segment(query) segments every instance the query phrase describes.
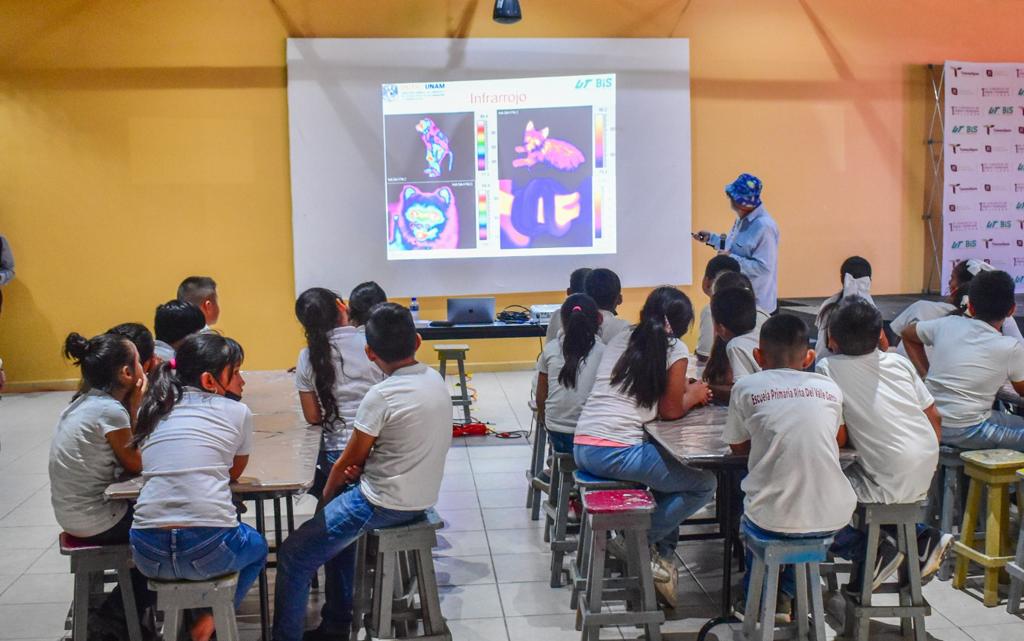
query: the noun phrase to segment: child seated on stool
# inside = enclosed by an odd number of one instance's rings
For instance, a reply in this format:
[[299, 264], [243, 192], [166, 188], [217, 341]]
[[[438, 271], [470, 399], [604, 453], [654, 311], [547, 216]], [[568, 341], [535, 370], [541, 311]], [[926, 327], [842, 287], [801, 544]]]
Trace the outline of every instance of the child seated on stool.
[[[712, 288], [716, 278], [719, 274], [727, 271], [739, 273], [740, 269], [738, 261], [730, 255], [715, 255], [707, 263], [701, 285], [703, 293], [710, 298], [713, 294]], [[699, 319], [699, 334], [697, 346], [695, 350], [698, 362], [706, 362], [710, 355], [715, 335], [712, 318], [710, 303], [702, 309]]]
[[556, 452], [572, 454], [573, 450], [573, 437], [582, 408], [594, 386], [598, 367], [606, 347], [598, 338], [602, 317], [593, 299], [585, 294], [572, 294], [564, 302], [559, 314], [562, 328], [557, 340], [546, 344], [537, 364], [538, 378], [536, 397], [538, 423], [546, 427], [552, 447]]
[[[566, 290], [567, 297], [577, 294], [583, 294], [586, 278], [593, 269], [586, 267], [576, 269], [571, 273], [569, 286]], [[549, 343], [557, 339], [559, 331], [562, 329], [562, 320], [560, 314], [553, 314], [550, 319], [546, 330], [545, 343]]]
[[452, 406], [449, 391], [439, 373], [414, 359], [420, 343], [410, 310], [393, 303], [381, 303], [373, 309], [366, 325], [367, 355], [388, 377], [370, 388], [356, 412], [353, 431], [344, 451], [331, 470], [324, 492], [325, 506], [280, 544], [275, 588], [275, 613], [273, 637], [276, 641], [300, 641], [303, 637], [311, 580], [318, 568], [326, 563], [326, 597], [319, 629], [304, 636], [306, 640], [348, 638], [352, 618], [356, 541], [368, 530], [404, 525], [419, 519], [437, 500], [447, 452], [451, 443]]
[[380, 285], [374, 281], [366, 281], [355, 286], [350, 294], [348, 304], [349, 324], [359, 329], [360, 333], [365, 333], [365, 325], [373, 307], [379, 303], [387, 302], [387, 295]]
[[672, 287], [659, 287], [652, 291], [641, 310], [639, 324], [615, 337], [607, 346], [599, 365], [593, 390], [586, 402], [577, 424], [574, 440], [574, 457], [579, 468], [600, 477], [642, 483], [650, 488], [657, 502], [647, 540], [653, 546], [652, 569], [658, 594], [672, 607], [676, 605], [678, 575], [673, 555], [682, 522], [712, 499], [716, 485], [715, 476], [709, 472], [684, 465], [645, 438], [644, 425], [656, 419], [678, 420], [693, 408], [710, 402], [710, 390], [701, 382], [690, 383], [686, 375], [689, 353], [681, 339], [693, 322], [692, 306], [685, 294]]
[[[830, 356], [817, 364], [816, 371], [835, 381], [843, 393], [843, 412], [849, 440], [858, 452], [858, 461], [845, 470], [860, 503], [907, 504], [926, 499], [938, 461], [940, 418], [931, 395], [909, 361], [895, 353], [877, 350], [878, 338], [882, 330], [881, 312], [861, 297], [846, 297], [834, 311], [828, 328]], [[922, 577], [929, 577], [937, 572], [953, 538], [919, 523], [918, 538]], [[872, 569], [876, 588], [897, 569], [903, 558], [890, 535], [885, 535], [880, 543], [876, 566]], [[860, 562], [865, 558], [866, 534], [848, 525], [836, 538], [833, 554]], [[859, 582], [851, 578], [850, 586], [859, 586]]]
[[[832, 354], [828, 345], [827, 330], [831, 316], [842, 301], [848, 296], [858, 296], [874, 306], [870, 293], [872, 273], [872, 268], [870, 264], [865, 258], [858, 256], [851, 256], [842, 263], [840, 268], [841, 290], [827, 299], [820, 307], [815, 323], [818, 329], [817, 341], [815, 347], [818, 362]], [[879, 336], [878, 345], [880, 350], [886, 351], [889, 346], [887, 338], [884, 333]]]
[[[840, 465], [839, 447], [845, 443], [842, 409], [843, 395], [837, 385], [825, 376], [804, 371], [814, 360], [814, 351], [808, 349], [807, 328], [802, 320], [792, 315], [780, 314], [768, 320], [761, 329], [759, 347], [754, 350], [755, 359], [764, 370], [743, 377], [733, 386], [724, 438], [738, 454], [749, 453], [748, 474], [741, 486], [745, 494], [742, 529], [763, 538], [786, 539], [817, 538], [830, 535], [847, 525], [856, 506], [856, 496]], [[789, 603], [795, 594], [795, 576], [790, 566], [782, 574], [780, 586]], [[749, 585], [752, 554], [748, 551], [744, 586]], [[736, 607], [742, 613], [745, 603], [741, 600]], [[778, 610], [785, 613], [785, 605]]]
[[[985, 271], [972, 278], [968, 295], [968, 316], [951, 316], [909, 324], [902, 333], [908, 354], [933, 396], [942, 421], [942, 443], [965, 449], [1007, 448], [1024, 452], [1024, 417], [993, 411], [992, 407], [1000, 387], [1009, 379], [1017, 394], [1024, 394], [1024, 346], [1015, 339], [1001, 334], [1002, 326], [1015, 311], [1014, 282], [1010, 275], [1001, 271]], [[930, 356], [925, 351], [926, 345], [931, 347]]]
[[621, 283], [619, 277], [614, 271], [604, 268], [598, 268], [592, 270], [585, 278], [584, 290], [596, 303], [603, 317], [600, 333], [600, 340], [607, 345], [614, 338], [630, 326], [629, 322], [617, 316], [617, 307], [622, 304]]
[[174, 361], [176, 350], [186, 338], [203, 330], [206, 322], [202, 312], [198, 307], [190, 303], [177, 300], [172, 300], [156, 308], [154, 322], [155, 341], [154, 350], [156, 356], [163, 362]]
[[219, 299], [216, 283], [213, 278], [206, 276], [191, 276], [184, 279], [179, 286], [176, 297], [179, 301], [191, 303], [199, 308], [205, 319], [205, 326], [201, 331], [205, 333], [210, 332], [212, 327], [218, 323], [220, 314]]
[[703, 378], [711, 388], [717, 403], [728, 404], [733, 383], [744, 376], [761, 370], [754, 358], [753, 351], [758, 346], [757, 312], [754, 294], [746, 289], [733, 288], [714, 293], [709, 306], [712, 311], [713, 323], [716, 339], [713, 345], [710, 358], [703, 372]]

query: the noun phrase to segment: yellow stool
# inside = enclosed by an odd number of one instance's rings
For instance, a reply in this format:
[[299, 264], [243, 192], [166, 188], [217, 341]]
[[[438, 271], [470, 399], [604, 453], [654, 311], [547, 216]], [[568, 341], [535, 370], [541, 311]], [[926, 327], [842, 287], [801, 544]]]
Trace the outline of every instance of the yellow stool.
[[[953, 588], [964, 589], [969, 563], [973, 561], [983, 567], [985, 576], [983, 590], [984, 604], [990, 608], [999, 604], [998, 586], [1000, 574], [1008, 562], [1013, 560], [1009, 538], [1009, 486], [1017, 481], [1016, 471], [1024, 467], [1024, 454], [1012, 450], [997, 449], [964, 452], [961, 456], [965, 463], [965, 471], [970, 480], [968, 496], [961, 531], [961, 539], [953, 545], [957, 556]], [[985, 531], [984, 552], [975, 547], [978, 543], [975, 536], [983, 489], [987, 489], [987, 509]]]

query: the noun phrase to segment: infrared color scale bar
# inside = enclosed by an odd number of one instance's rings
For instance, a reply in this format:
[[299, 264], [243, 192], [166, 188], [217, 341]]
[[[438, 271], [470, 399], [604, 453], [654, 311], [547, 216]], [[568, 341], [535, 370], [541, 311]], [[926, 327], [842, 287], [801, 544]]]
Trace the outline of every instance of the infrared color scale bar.
[[594, 153], [595, 157], [595, 169], [602, 169], [604, 166], [604, 150], [605, 128], [605, 118], [604, 114], [597, 114], [595, 117], [595, 134], [594, 143], [595, 149]]
[[593, 212], [594, 218], [594, 238], [599, 240], [602, 236], [602, 218], [603, 196], [603, 190], [596, 190], [594, 196]]
[[488, 210], [487, 195], [481, 192], [478, 196], [478, 239], [481, 241], [486, 241], [488, 237]]
[[483, 121], [478, 121], [476, 125], [476, 149], [477, 167], [478, 171], [485, 171], [487, 167], [486, 160], [486, 123]]

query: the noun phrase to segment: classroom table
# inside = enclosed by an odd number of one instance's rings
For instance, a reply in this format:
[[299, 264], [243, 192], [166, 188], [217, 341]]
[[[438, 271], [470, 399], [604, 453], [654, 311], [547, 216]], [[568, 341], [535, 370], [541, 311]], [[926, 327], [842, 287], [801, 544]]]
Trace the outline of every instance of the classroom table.
[[[249, 462], [242, 477], [231, 485], [236, 500], [254, 502], [256, 529], [266, 538], [264, 501], [272, 500], [275, 532], [275, 551], [284, 537], [280, 499], [285, 498], [288, 532], [294, 528], [292, 497], [308, 490], [312, 486], [321, 433], [320, 428], [309, 425], [299, 412], [292, 375], [285, 372], [242, 372], [246, 382], [244, 401], [254, 413], [254, 440]], [[270, 637], [269, 590], [265, 567], [259, 578], [259, 599], [262, 640], [268, 641]], [[104, 493], [108, 499], [136, 500], [142, 487], [141, 476], [109, 486]]]
[[[732, 563], [734, 555], [741, 544], [739, 538], [739, 521], [742, 514], [742, 493], [739, 485], [747, 471], [747, 456], [734, 454], [722, 438], [728, 414], [728, 408], [720, 405], [711, 405], [695, 409], [682, 418], [674, 421], [656, 421], [645, 425], [649, 436], [669, 454], [684, 464], [714, 472], [719, 480], [718, 516], [723, 537], [723, 573], [720, 604], [721, 616], [708, 622], [704, 629], [731, 618]], [[839, 455], [844, 467], [856, 460], [856, 453], [852, 450], [843, 449]]]
[[488, 324], [460, 324], [444, 327], [417, 326], [417, 331], [423, 340], [460, 340], [483, 339], [526, 338], [545, 337], [548, 325], [530, 321], [526, 323], [510, 323], [496, 322]]

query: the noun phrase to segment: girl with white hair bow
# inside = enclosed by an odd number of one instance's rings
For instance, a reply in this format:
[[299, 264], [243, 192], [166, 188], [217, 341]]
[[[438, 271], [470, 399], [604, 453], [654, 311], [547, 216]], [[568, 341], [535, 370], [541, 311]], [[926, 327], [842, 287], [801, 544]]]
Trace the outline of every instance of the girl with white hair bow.
[[[827, 327], [833, 311], [847, 298], [857, 296], [864, 299], [871, 304], [875, 305], [870, 293], [872, 270], [870, 263], [864, 258], [859, 256], [851, 256], [842, 263], [840, 270], [842, 289], [824, 302], [819, 309], [815, 324], [818, 329], [818, 336], [815, 350], [818, 361], [833, 354], [827, 347], [828, 340]], [[889, 347], [887, 339], [883, 333], [880, 337], [879, 348], [886, 351]]]

